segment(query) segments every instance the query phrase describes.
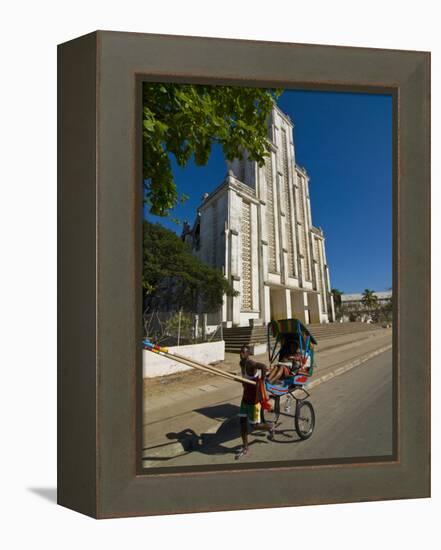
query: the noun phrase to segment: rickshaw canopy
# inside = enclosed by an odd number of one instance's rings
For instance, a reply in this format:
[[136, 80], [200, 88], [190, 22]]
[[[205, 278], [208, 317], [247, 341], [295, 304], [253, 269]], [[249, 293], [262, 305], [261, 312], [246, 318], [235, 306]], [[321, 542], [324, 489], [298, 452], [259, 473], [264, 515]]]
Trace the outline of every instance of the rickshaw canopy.
[[275, 320], [271, 321], [270, 325], [273, 331], [273, 335], [275, 338], [278, 334], [283, 335], [296, 335], [301, 336], [305, 339], [309, 336], [310, 340], [312, 344], [317, 345], [317, 342], [313, 336], [304, 324], [299, 320], [295, 318], [289, 318], [276, 321]]
[[[299, 320], [295, 318], [288, 318], [290, 319], [272, 320], [268, 325], [268, 354], [270, 363], [273, 363], [279, 357], [282, 350], [291, 342], [297, 342], [301, 354], [305, 359], [309, 357], [312, 366], [314, 362], [314, 354], [313, 347], [317, 342], [305, 325]], [[275, 339], [274, 344], [271, 346], [271, 336]]]

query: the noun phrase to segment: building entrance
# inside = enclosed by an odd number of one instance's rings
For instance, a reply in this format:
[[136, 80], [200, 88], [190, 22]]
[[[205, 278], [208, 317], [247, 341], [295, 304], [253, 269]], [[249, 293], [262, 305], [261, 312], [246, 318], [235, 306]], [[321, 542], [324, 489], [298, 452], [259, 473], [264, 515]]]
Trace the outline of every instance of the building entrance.
[[286, 299], [286, 293], [285, 289], [275, 288], [270, 288], [270, 304], [271, 320], [277, 320], [284, 319], [289, 317], [290, 311], [288, 315]]
[[299, 319], [302, 323], [307, 324], [309, 323], [309, 318], [308, 303], [307, 294], [303, 291], [290, 291], [291, 301], [292, 317]]

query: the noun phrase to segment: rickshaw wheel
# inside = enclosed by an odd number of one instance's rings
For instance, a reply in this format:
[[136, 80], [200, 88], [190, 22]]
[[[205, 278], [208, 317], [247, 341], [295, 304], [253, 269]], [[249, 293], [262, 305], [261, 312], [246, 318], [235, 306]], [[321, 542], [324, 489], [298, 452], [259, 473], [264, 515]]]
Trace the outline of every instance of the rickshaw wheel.
[[297, 401], [296, 412], [294, 419], [296, 432], [301, 439], [304, 440], [308, 439], [312, 435], [315, 425], [315, 414], [314, 409], [312, 405], [309, 401]]
[[270, 422], [275, 423], [278, 421], [280, 414], [280, 398], [281, 397], [278, 396], [270, 398], [270, 402], [272, 403], [273, 407], [273, 411], [262, 410], [262, 414], [264, 422]]

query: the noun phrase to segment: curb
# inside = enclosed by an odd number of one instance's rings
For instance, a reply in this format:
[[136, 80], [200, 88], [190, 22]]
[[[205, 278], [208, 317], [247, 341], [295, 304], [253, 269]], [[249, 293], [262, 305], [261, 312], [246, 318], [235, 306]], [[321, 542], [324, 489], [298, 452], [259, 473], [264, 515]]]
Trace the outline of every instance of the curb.
[[[216, 433], [218, 429], [225, 421], [218, 421], [205, 431], [200, 436], [192, 435], [182, 439], [181, 441], [159, 445], [145, 451], [149, 455], [142, 459], [145, 467], [156, 465], [156, 459], [165, 459], [174, 458], [184, 454], [200, 446], [204, 434], [212, 434]], [[335, 370], [315, 380], [307, 385], [307, 389], [310, 389], [328, 381], [351, 370], [356, 367], [385, 352], [392, 348], [392, 344], [388, 344], [372, 352], [366, 354], [354, 360], [339, 367]]]
[[380, 354], [385, 352], [392, 348], [392, 344], [389, 344], [374, 351], [364, 355], [354, 360], [339, 367], [335, 370], [317, 379], [310, 383], [305, 386], [309, 389], [315, 387], [340, 375], [346, 372], [375, 357]]
[[[165, 458], [174, 458], [186, 453], [196, 446], [200, 438], [196, 436], [189, 436], [180, 441], [169, 443], [165, 443], [144, 451], [149, 455], [146, 457], [141, 458], [145, 466], [148, 463], [156, 459]], [[217, 429], [219, 423], [215, 424]]]

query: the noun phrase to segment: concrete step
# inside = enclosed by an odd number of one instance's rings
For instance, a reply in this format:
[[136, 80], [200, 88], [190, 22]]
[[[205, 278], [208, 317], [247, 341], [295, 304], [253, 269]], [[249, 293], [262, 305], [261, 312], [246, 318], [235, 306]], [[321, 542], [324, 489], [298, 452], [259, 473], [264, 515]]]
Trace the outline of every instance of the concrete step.
[[[242, 345], [249, 344], [263, 344], [267, 342], [267, 326], [247, 327], [232, 327], [223, 331], [223, 337], [225, 341], [226, 351], [237, 353]], [[325, 340], [355, 333], [366, 333], [381, 329], [381, 327], [372, 324], [360, 323], [342, 323], [314, 324], [308, 325], [308, 329], [311, 333], [318, 341]], [[271, 343], [275, 342], [271, 337]]]
[[[267, 341], [267, 337], [254, 336], [246, 337], [234, 336], [236, 337], [230, 338], [231, 337], [225, 338], [224, 336], [224, 340], [230, 342], [258, 342]], [[269, 339], [274, 341], [274, 338]]]
[[[230, 342], [230, 341], [225, 343], [225, 348], [232, 347], [236, 348], [240, 348], [242, 345], [257, 344], [265, 344], [268, 342], [256, 341], [240, 341]], [[273, 342], [275, 341], [270, 341], [271, 344], [275, 343]]]
[[329, 336], [348, 334], [364, 332], [371, 332], [375, 330], [381, 329], [381, 327], [377, 327], [374, 329], [369, 328], [369, 329], [357, 327], [352, 328], [336, 329], [335, 328], [329, 329], [315, 329], [310, 330], [311, 334], [317, 338]]
[[[347, 331], [351, 332], [359, 330], [374, 330], [378, 329], [378, 326], [374, 324], [355, 322], [350, 322], [346, 323], [333, 323], [313, 324], [307, 325], [308, 330], [313, 331]], [[263, 326], [251, 327], [245, 326], [241, 327], [224, 328], [223, 332], [228, 335], [237, 334], [267, 334], [267, 327]]]
[[230, 332], [225, 333], [225, 330], [223, 334], [227, 334], [227, 336], [248, 336], [252, 335], [263, 336], [267, 337], [267, 332], [234, 332], [228, 333]]

